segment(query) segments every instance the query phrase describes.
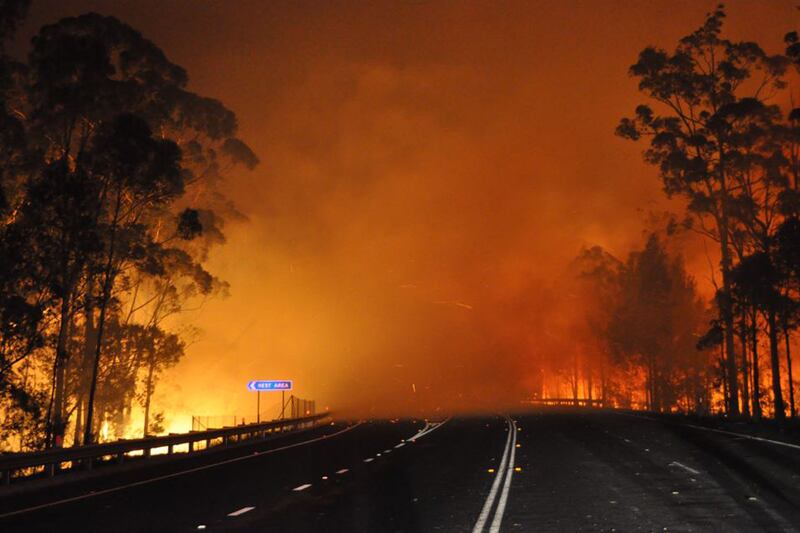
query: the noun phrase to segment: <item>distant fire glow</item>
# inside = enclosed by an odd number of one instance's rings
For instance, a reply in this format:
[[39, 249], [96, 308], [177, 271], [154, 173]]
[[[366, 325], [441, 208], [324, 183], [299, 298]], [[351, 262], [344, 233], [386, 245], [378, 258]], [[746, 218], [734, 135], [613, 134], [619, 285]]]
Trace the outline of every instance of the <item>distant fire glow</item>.
[[[252, 421], [280, 416], [280, 389], [347, 417], [427, 417], [453, 413], [495, 412], [554, 399], [581, 399], [613, 407], [715, 413], [735, 405], [762, 405], [743, 395], [760, 392], [765, 416], [773, 413], [774, 388], [794, 391], [788, 358], [797, 349], [796, 323], [761, 303], [747, 273], [723, 279], [719, 238], [692, 209], [701, 204], [662, 176], [671, 160], [695, 167], [672, 154], [658, 161], [650, 139], [671, 109], [656, 100], [642, 80], [680, 41], [705, 22], [713, 4], [669, 1], [597, 3], [587, 2], [367, 2], [348, 5], [271, 2], [115, 2], [37, 0], [6, 48], [40, 78], [17, 91], [32, 96], [12, 114], [26, 132], [46, 131], [33, 151], [46, 171], [75, 177], [85, 160], [100, 161], [92, 171], [107, 178], [135, 164], [113, 154], [147, 145], [166, 169], [156, 182], [171, 193], [154, 200], [147, 186], [120, 180], [116, 212], [99, 186], [95, 241], [70, 254], [77, 273], [65, 267], [40, 283], [49, 299], [32, 357], [12, 362], [14, 385], [33, 391], [43, 439], [56, 446], [94, 437], [104, 441], [190, 430], [194, 416]], [[73, 38], [71, 26], [57, 21], [94, 10], [102, 13], [80, 20], [89, 27], [132, 28], [171, 61], [130, 79], [132, 87], [154, 75], [163, 77], [123, 110], [83, 107], [75, 131], [87, 137], [84, 144], [38, 124], [62, 107], [42, 106], [46, 77], [72, 48], [32, 39], [48, 24]], [[759, 82], [768, 64], [782, 68], [759, 101], [767, 110], [756, 118], [789, 127], [789, 109], [798, 101], [797, 62], [787, 50], [798, 11], [788, 2], [746, 2], [729, 5], [722, 30], [725, 38], [756, 43], [783, 59], [760, 62], [742, 91]], [[0, 209], [4, 226], [35, 232], [41, 217], [72, 214], [72, 203], [34, 210], [32, 190], [48, 201], [52, 187], [33, 187], [20, 170], [4, 189], [11, 207]], [[729, 245], [731, 266], [764, 267], [753, 235]], [[107, 81], [122, 80], [137, 63], [115, 48], [105, 61], [125, 63]], [[184, 108], [158, 111], [174, 94], [193, 95]], [[92, 393], [98, 397], [93, 426], [82, 427]], [[688, 135], [679, 141], [707, 148], [712, 136]], [[758, 225], [738, 221], [728, 233], [736, 238]], [[777, 384], [770, 381], [769, 356], [779, 357]], [[762, 173], [789, 178], [791, 162]], [[783, 137], [773, 161], [797, 147]], [[120, 260], [117, 228], [132, 244]], [[254, 385], [261, 378], [286, 378], [283, 385]], [[785, 282], [780, 296], [797, 297], [797, 287]], [[800, 184], [776, 184], [791, 198]], [[75, 148], [93, 150], [96, 159], [77, 157]], [[71, 94], [56, 83], [48, 98]], [[16, 437], [3, 445], [21, 449], [26, 438]], [[776, 220], [790, 220], [785, 201]], [[42, 250], [52, 245], [49, 234], [41, 234]], [[725, 116], [753, 111], [743, 104]], [[734, 169], [742, 187], [748, 172]], [[78, 73], [57, 83], [77, 83]], [[23, 323], [8, 319], [11, 333]], [[753, 150], [773, 146], [762, 139]]]

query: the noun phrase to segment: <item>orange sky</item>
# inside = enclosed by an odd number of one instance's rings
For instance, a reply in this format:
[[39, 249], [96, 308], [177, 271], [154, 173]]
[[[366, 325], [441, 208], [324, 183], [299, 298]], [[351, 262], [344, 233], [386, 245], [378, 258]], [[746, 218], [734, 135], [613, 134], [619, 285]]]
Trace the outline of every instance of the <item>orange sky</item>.
[[[716, 1], [370, 2], [144, 1], [35, 0], [23, 39], [43, 22], [91, 10], [120, 17], [162, 47], [170, 59], [188, 69], [193, 91], [221, 99], [238, 114], [243, 136], [263, 161], [255, 172], [230, 177], [230, 194], [251, 221], [227, 228], [229, 243], [213, 255], [210, 268], [231, 283], [231, 296], [185, 316], [205, 331], [187, 357], [160, 387], [161, 405], [174, 413], [215, 414], [252, 411], [252, 399], [243, 386], [250, 378], [294, 378], [300, 394], [339, 409], [354, 406], [402, 412], [415, 404], [471, 406], [514, 400], [527, 390], [539, 358], [564, 352], [564, 332], [544, 327], [549, 309], [566, 307], [556, 280], [583, 245], [601, 244], [620, 257], [640, 243], [648, 211], [667, 209], [655, 171], [641, 163], [641, 146], [614, 137], [615, 124], [642, 100], [626, 71], [644, 45], [668, 46], [700, 24]], [[800, 23], [794, 1], [730, 1], [727, 33], [731, 38], [756, 40], [773, 53], [781, 50], [781, 37]], [[705, 291], [708, 267], [697, 242], [689, 242], [686, 254]]]

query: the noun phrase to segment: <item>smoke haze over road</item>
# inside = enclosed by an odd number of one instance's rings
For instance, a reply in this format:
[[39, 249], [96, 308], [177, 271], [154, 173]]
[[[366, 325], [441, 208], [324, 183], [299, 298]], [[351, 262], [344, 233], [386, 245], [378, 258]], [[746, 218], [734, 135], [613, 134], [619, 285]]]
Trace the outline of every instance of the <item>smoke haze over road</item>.
[[[382, 414], [415, 413], [420, 409], [473, 410], [512, 404], [531, 391], [550, 363], [581, 348], [570, 321], [580, 301], [570, 298], [565, 271], [581, 248], [599, 244], [620, 258], [640, 243], [651, 214], [682, 207], [664, 199], [655, 170], [641, 163], [641, 147], [613, 136], [616, 123], [640, 101], [635, 81], [626, 75], [639, 50], [651, 43], [668, 47], [698, 24], [716, 2], [354, 2], [36, 1], [18, 40], [25, 41], [42, 23], [91, 10], [123, 18], [189, 71], [191, 89], [223, 100], [239, 117], [241, 133], [263, 162], [255, 172], [232, 175], [228, 192], [247, 220], [227, 222], [227, 244], [213, 250], [208, 268], [231, 284], [230, 297], [211, 301], [180, 319], [203, 330], [186, 357], [159, 386], [157, 402], [173, 415], [251, 413], [254, 403], [244, 387], [248, 379], [294, 378], [298, 394], [341, 411]], [[779, 51], [782, 36], [799, 22], [792, 2], [739, 2], [730, 6], [727, 33]], [[708, 262], [698, 241], [685, 237], [684, 252], [703, 292], [709, 293]]]

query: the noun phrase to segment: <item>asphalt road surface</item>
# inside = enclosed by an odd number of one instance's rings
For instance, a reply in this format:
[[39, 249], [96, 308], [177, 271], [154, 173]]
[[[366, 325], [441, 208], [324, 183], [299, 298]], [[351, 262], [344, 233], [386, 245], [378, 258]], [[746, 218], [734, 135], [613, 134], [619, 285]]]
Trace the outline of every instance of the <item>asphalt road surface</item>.
[[61, 485], [40, 492], [4, 496], [0, 488], [0, 531], [174, 532], [185, 531], [372, 531], [376, 532], [455, 531], [534, 531], [538, 532], [617, 531], [800, 531], [800, 447], [626, 414], [584, 411], [551, 411], [520, 415], [421, 421], [376, 421], [328, 426], [280, 440]]

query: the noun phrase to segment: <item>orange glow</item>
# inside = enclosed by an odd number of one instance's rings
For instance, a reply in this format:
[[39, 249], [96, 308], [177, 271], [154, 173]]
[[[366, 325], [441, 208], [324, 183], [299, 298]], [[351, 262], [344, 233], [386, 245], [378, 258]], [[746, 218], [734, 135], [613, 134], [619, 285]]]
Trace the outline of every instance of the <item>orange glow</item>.
[[[227, 191], [248, 220], [226, 223], [227, 244], [211, 250], [207, 269], [231, 283], [230, 298], [211, 300], [171, 321], [173, 330], [195, 324], [202, 332], [184, 359], [159, 382], [153, 403], [165, 416], [165, 433], [191, 430], [191, 415], [255, 414], [256, 397], [244, 387], [249, 379], [293, 378], [297, 394], [345, 416], [422, 415], [454, 411], [493, 411], [533, 397], [573, 397], [570, 370], [574, 356], [599, 361], [590, 339], [576, 327], [584, 302], [573, 294], [566, 267], [582, 247], [599, 244], [620, 258], [638, 244], [654, 213], [682, 207], [665, 199], [655, 172], [641, 161], [641, 147], [612, 135], [618, 120], [642, 99], [626, 71], [640, 50], [651, 43], [668, 47], [699, 23], [716, 2], [620, 2], [372, 2], [348, 4], [272, 2], [207, 3], [187, 15], [188, 3], [35, 1], [20, 43], [43, 23], [92, 8], [120, 17], [151, 39], [190, 74], [190, 89], [223, 100], [238, 116], [241, 133], [264, 163], [253, 172], [230, 175]], [[797, 22], [793, 2], [738, 2], [729, 9], [729, 36], [759, 41], [767, 48], [780, 50], [780, 40]], [[713, 293], [701, 240], [686, 234], [680, 244], [705, 296]], [[629, 376], [633, 408], [645, 405], [639, 376]], [[134, 410], [124, 436], [141, 436], [143, 414]], [[590, 391], [582, 380], [576, 386], [578, 397], [599, 397], [599, 380]], [[280, 395], [263, 394], [262, 409], [274, 409]]]

